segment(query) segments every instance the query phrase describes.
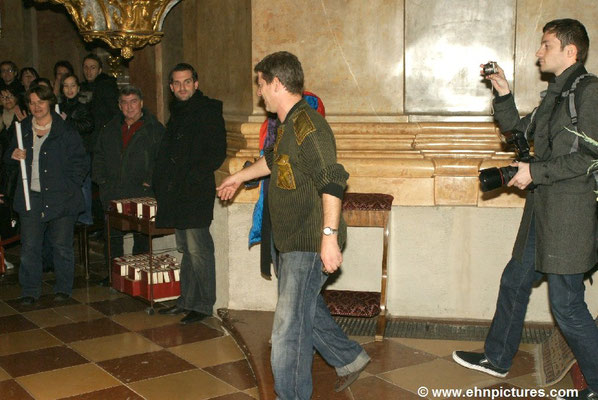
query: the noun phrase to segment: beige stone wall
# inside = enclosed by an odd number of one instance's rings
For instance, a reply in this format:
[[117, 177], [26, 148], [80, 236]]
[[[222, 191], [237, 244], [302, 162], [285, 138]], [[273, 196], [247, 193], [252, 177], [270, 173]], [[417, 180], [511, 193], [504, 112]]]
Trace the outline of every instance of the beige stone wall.
[[14, 61], [20, 69], [26, 66], [34, 67], [42, 77], [46, 77], [53, 80], [53, 67], [55, 62], [59, 60], [67, 60], [73, 64], [76, 73], [81, 77], [81, 62], [86, 52], [85, 46], [74, 25], [63, 7], [55, 5], [38, 5], [34, 8], [30, 5], [25, 6], [22, 0], [4, 0], [0, 5], [0, 12], [2, 12], [2, 23], [3, 33], [0, 39], [0, 59]]
[[[302, 62], [306, 79], [306, 89], [322, 96], [328, 115], [361, 116], [372, 116], [379, 120], [403, 114], [403, 37], [404, 4], [402, 0], [346, 1], [342, 0], [302, 1], [284, 0], [280, 1], [252, 0], [252, 66], [266, 55], [275, 51], [285, 50], [296, 54]], [[263, 111], [253, 90], [253, 113], [262, 115]]]
[[[522, 212], [521, 208], [485, 208], [462, 206], [422, 207], [394, 206], [391, 213], [388, 268], [387, 310], [391, 316], [408, 317], [490, 320], [494, 313], [502, 270], [508, 261]], [[247, 243], [253, 205], [234, 203], [229, 205], [216, 204], [216, 218], [211, 229], [222, 233], [228, 229], [228, 235], [215, 234], [216, 248], [228, 249], [228, 257], [217, 257], [219, 305], [221, 297], [228, 299], [228, 307], [234, 309], [275, 310], [277, 278], [266, 280], [259, 274], [259, 246], [248, 248]], [[382, 230], [375, 228], [349, 228], [341, 275], [330, 287], [336, 289], [377, 291], [380, 287], [381, 267]], [[527, 321], [552, 323], [547, 295], [547, 284], [543, 283], [533, 290], [526, 318]], [[598, 314], [598, 292], [588, 285], [586, 300], [592, 315]], [[226, 292], [220, 275], [227, 275], [229, 287]]]
[[598, 73], [598, 9], [594, 0], [577, 0], [569, 1], [547, 0], [540, 2], [533, 0], [518, 0], [517, 5], [516, 46], [515, 51], [515, 83], [514, 87], [515, 97], [521, 113], [529, 113], [539, 102], [539, 92], [546, 89], [547, 82], [540, 80], [541, 76], [535, 64], [536, 60], [535, 53], [539, 47], [543, 27], [546, 22], [558, 18], [572, 18], [580, 20], [585, 26], [590, 38], [590, 49], [586, 67], [589, 72]]
[[[532, 110], [547, 82], [540, 81], [534, 54], [539, 44], [544, 23], [556, 17], [579, 17], [592, 35], [598, 31], [591, 0], [574, 0], [570, 2], [519, 0], [468, 0], [338, 1], [307, 2], [252, 0], [251, 5], [251, 67], [269, 53], [283, 49], [295, 53], [303, 63], [307, 88], [322, 97], [337, 141], [339, 160], [351, 174], [348, 191], [391, 193], [395, 198], [391, 220], [389, 254], [388, 310], [391, 315], [435, 318], [492, 319], [500, 277], [510, 254], [521, 215], [524, 193], [517, 191], [480, 192], [477, 177], [480, 168], [507, 165], [514, 154], [505, 151], [491, 116], [491, 90], [479, 76], [479, 63], [496, 59], [506, 71], [522, 113]], [[259, 247], [247, 248], [247, 235], [258, 190], [241, 191], [231, 204], [215, 206], [227, 209], [215, 223], [228, 227], [229, 234], [224, 241], [228, 251], [229, 301], [230, 308], [273, 309], [276, 302], [276, 282], [265, 281], [258, 273]], [[337, 288], [377, 290], [380, 281], [381, 233], [374, 229], [350, 229], [342, 274], [333, 286]], [[244, 161], [258, 155], [258, 135], [264, 112], [257, 98], [252, 74], [252, 111], [245, 123], [242, 119], [227, 118], [229, 158], [218, 173], [218, 178], [240, 169]], [[533, 292], [526, 320], [551, 322], [545, 283]], [[598, 295], [588, 290], [588, 303], [592, 313], [598, 312]], [[588, 69], [598, 71], [596, 57], [590, 54]]]
[[184, 60], [194, 65], [198, 72], [200, 88], [206, 95], [220, 99], [224, 102], [225, 110], [229, 115], [247, 117], [252, 111], [252, 85], [251, 40], [252, 36], [251, 15], [251, 0], [204, 0], [200, 2], [192, 1], [182, 2], [178, 7], [182, 6], [184, 11], [182, 40], [184, 49], [183, 60], [171, 60], [172, 65]]

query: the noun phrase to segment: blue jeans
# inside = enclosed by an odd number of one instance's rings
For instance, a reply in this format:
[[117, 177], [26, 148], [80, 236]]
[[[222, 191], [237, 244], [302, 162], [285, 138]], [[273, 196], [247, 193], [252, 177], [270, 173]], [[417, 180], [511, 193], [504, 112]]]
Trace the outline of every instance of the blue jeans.
[[182, 309], [195, 311], [212, 316], [213, 308], [216, 298], [215, 265], [214, 246], [212, 238], [208, 228], [195, 228], [193, 229], [175, 229], [175, 235], [178, 251], [183, 253], [180, 276], [181, 286], [181, 295], [178, 299], [177, 306]]
[[318, 253], [306, 252], [280, 253], [275, 268], [278, 278], [278, 300], [275, 313], [272, 334], [272, 345], [271, 362], [275, 383], [275, 391], [281, 400], [310, 399], [312, 392], [312, 366], [314, 347], [326, 362], [335, 367], [337, 374], [343, 376], [359, 370], [371, 359], [359, 344], [349, 339], [332, 318], [320, 292], [329, 275], [322, 273], [322, 262]]
[[74, 254], [73, 239], [74, 225], [77, 217], [73, 215], [61, 217], [45, 222], [41, 220], [41, 199], [36, 193], [31, 193], [31, 211], [20, 214], [21, 228], [21, 262], [19, 270], [19, 282], [22, 288], [22, 296], [30, 296], [37, 299], [41, 295], [42, 277], [42, 251], [45, 235], [52, 250], [56, 281], [53, 292], [71, 295], [74, 277]]
[[598, 330], [584, 300], [585, 287], [583, 282], [584, 274], [543, 274], [535, 270], [535, 225], [532, 221], [522, 261], [511, 259], [507, 265], [502, 275], [496, 311], [485, 344], [485, 355], [492, 364], [500, 368], [509, 369], [519, 346], [526, 312], [532, 288], [535, 282], [546, 276], [549, 288], [549, 298], [552, 312], [565, 338], [577, 360], [588, 385], [593, 391], [598, 392]]

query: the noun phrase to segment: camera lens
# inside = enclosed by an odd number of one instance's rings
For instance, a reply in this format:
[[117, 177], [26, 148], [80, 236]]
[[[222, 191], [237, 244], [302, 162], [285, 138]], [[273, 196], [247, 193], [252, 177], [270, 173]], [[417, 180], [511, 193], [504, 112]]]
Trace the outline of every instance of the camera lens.
[[503, 185], [503, 180], [502, 175], [498, 168], [488, 168], [480, 171], [479, 180], [481, 185], [481, 189], [484, 193], [498, 188]]
[[501, 187], [507, 185], [517, 172], [519, 168], [511, 166], [505, 166], [507, 167], [495, 168], [497, 167], [480, 170], [479, 179], [481, 186], [482, 192], [487, 192]]

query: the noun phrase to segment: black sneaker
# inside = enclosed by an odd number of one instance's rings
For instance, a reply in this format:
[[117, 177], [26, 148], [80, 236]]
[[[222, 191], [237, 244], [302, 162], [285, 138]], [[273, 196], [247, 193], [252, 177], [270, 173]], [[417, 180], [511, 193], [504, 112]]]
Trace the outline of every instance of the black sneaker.
[[577, 396], [567, 397], [557, 397], [557, 400], [592, 400], [598, 399], [598, 393], [593, 392], [593, 391], [588, 388], [585, 389], [579, 392]]
[[501, 378], [505, 378], [509, 370], [496, 367], [490, 363], [483, 353], [479, 353], [462, 351], [454, 351], [452, 356], [455, 362], [464, 367], [486, 373], [493, 376]]

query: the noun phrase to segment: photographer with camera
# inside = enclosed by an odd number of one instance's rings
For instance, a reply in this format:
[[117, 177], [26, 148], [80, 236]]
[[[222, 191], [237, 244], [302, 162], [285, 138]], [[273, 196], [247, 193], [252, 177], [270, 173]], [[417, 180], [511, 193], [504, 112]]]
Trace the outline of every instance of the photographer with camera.
[[[518, 169], [507, 185], [523, 189], [533, 183], [536, 189], [528, 191], [523, 215], [512, 256], [502, 275], [496, 310], [485, 344], [484, 353], [457, 351], [453, 352], [453, 359], [462, 366], [498, 377], [506, 377], [519, 346], [526, 311], [533, 284], [545, 276], [549, 286], [549, 297], [552, 313], [577, 360], [588, 385], [575, 399], [598, 399], [598, 330], [584, 300], [584, 274], [597, 263], [596, 237], [597, 213], [594, 176], [588, 173], [592, 160], [598, 158], [598, 149], [571, 131], [579, 131], [598, 141], [598, 78], [587, 75], [584, 65], [590, 42], [585, 28], [578, 20], [562, 19], [549, 22], [544, 26], [542, 40], [536, 55], [541, 72], [554, 75], [540, 104], [530, 115], [520, 118], [503, 70], [497, 66], [495, 73], [483, 74], [492, 84], [497, 93], [494, 103], [495, 117], [502, 132], [522, 132], [528, 140], [534, 140], [535, 160], [531, 163], [521, 161], [513, 163]], [[571, 115], [572, 108], [577, 115]]]

